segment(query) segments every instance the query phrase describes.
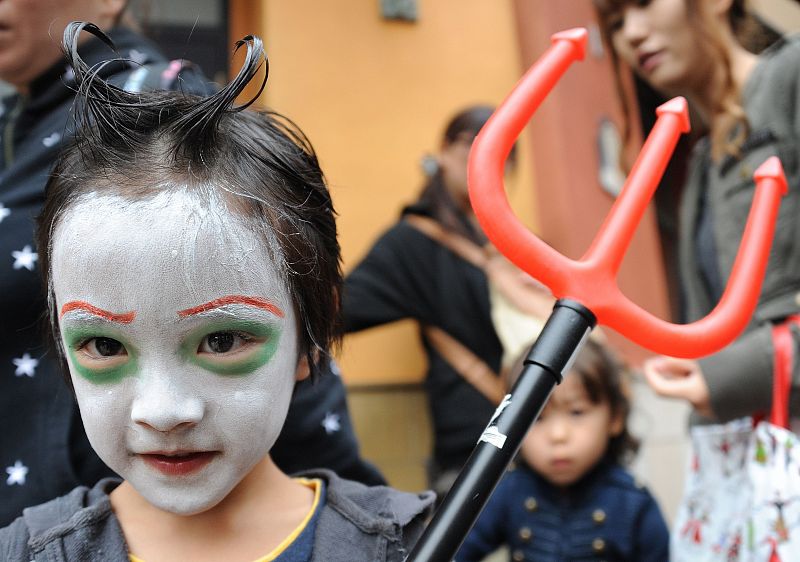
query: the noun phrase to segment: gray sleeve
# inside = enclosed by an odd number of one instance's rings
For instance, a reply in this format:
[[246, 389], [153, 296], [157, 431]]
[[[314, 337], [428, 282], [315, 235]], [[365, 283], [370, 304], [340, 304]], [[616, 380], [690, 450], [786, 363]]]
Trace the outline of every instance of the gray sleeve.
[[711, 407], [719, 421], [726, 421], [760, 412], [768, 412], [771, 404], [773, 369], [773, 350], [771, 334], [771, 325], [768, 323], [749, 332], [721, 351], [699, 361], [710, 395]]
[[33, 559], [27, 544], [29, 536], [24, 520], [20, 517], [8, 526], [0, 530], [0, 559], [4, 562], [28, 562]]

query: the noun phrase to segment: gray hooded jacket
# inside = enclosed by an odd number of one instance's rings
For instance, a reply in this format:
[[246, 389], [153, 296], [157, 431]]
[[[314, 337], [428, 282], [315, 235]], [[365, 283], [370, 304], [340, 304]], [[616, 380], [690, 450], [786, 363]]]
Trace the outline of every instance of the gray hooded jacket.
[[[374, 562], [401, 562], [422, 532], [426, 518], [432, 508], [435, 495], [430, 491], [418, 495], [397, 491], [383, 486], [368, 487], [356, 482], [341, 479], [332, 472], [325, 470], [314, 470], [300, 475], [307, 478], [319, 478], [326, 482], [326, 499], [316, 527], [312, 561], [341, 562], [365, 561]], [[117, 479], [104, 479], [92, 488], [78, 487], [67, 495], [35, 507], [25, 509], [22, 516], [0, 531], [0, 560], [7, 562], [129, 562], [128, 550], [120, 525], [112, 510], [108, 494], [121, 482]]]

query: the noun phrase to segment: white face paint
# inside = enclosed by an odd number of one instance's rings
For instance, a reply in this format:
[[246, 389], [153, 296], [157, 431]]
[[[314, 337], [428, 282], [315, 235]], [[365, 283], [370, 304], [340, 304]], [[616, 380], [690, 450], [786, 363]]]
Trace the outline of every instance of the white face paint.
[[113, 196], [94, 196], [75, 205], [61, 220], [53, 239], [52, 276], [63, 341], [80, 410], [90, 442], [101, 458], [154, 506], [170, 512], [189, 515], [209, 509], [224, 499], [270, 450], [284, 423], [298, 367], [297, 325], [288, 289], [263, 240], [219, 201], [199, 203], [195, 195], [165, 192], [145, 202], [129, 202]]

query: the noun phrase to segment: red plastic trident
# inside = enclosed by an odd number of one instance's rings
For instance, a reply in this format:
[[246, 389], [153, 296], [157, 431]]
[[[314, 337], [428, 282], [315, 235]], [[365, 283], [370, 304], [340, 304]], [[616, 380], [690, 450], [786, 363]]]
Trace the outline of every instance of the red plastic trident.
[[781, 196], [787, 192], [787, 185], [780, 162], [776, 157], [770, 158], [755, 171], [756, 192], [735, 263], [726, 289], [719, 303], [708, 316], [691, 324], [677, 325], [662, 320], [645, 311], [625, 297], [616, 284], [616, 276], [626, 250], [656, 188], [680, 135], [690, 130], [686, 100], [678, 96], [657, 108], [658, 118], [620, 194], [587, 252], [577, 261], [565, 257], [544, 243], [520, 223], [508, 204], [503, 185], [504, 163], [512, 145], [542, 101], [573, 61], [583, 60], [587, 39], [586, 29], [579, 28], [553, 34], [551, 47], [525, 75], [486, 124], [474, 142], [470, 156], [468, 174], [472, 206], [484, 231], [500, 252], [518, 266], [549, 287], [556, 297], [575, 299], [596, 314], [598, 323], [611, 327], [635, 342], [658, 353], [681, 357], [699, 357], [718, 350], [733, 340], [746, 326], [756, 305], [768, 257]]
[[553, 45], [529, 71], [485, 125], [473, 145], [468, 166], [471, 204], [488, 238], [513, 262], [548, 286], [558, 299], [549, 319], [525, 359], [523, 369], [510, 393], [504, 398], [451, 489], [406, 561], [411, 562], [450, 562], [519, 447], [532, 422], [537, 418], [556, 384], [560, 383], [591, 329], [600, 321], [655, 352], [691, 358], [716, 351], [735, 338], [745, 327], [756, 304], [767, 261], [781, 195], [788, 191], [779, 160], [771, 158], [755, 172], [757, 189], [733, 271], [720, 303], [707, 317], [688, 325], [675, 325], [656, 318], [629, 301], [616, 286], [616, 274], [634, 232], [661, 177], [680, 134], [689, 130], [686, 100], [677, 97], [657, 109], [658, 118], [621, 193], [586, 254], [578, 261], [563, 257], [522, 226], [510, 208], [503, 187], [504, 164], [513, 143], [548, 92], [572, 62], [583, 58], [587, 37], [584, 29], [575, 29], [553, 35]]

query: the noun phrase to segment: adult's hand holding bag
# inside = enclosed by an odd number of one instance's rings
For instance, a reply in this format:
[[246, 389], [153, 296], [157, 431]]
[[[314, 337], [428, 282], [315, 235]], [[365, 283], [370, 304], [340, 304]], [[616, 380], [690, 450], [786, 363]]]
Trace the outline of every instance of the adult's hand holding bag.
[[770, 419], [754, 423], [750, 416], [724, 424], [694, 427], [691, 431], [692, 451], [684, 494], [673, 530], [671, 545], [672, 559], [677, 562], [747, 561], [756, 562], [788, 562], [800, 560], [800, 438], [789, 429], [788, 405], [795, 344], [791, 326], [800, 327], [800, 317], [794, 316], [773, 328], [774, 360], [773, 403]]

